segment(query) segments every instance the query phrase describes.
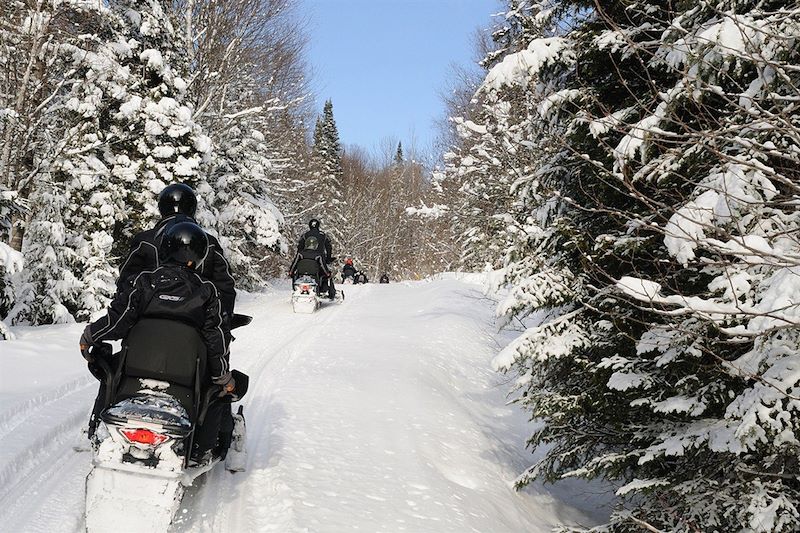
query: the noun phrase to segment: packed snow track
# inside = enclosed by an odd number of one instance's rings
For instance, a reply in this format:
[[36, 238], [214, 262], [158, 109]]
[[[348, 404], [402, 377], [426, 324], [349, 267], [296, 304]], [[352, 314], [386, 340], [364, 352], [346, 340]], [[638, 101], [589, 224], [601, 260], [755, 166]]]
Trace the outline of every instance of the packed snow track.
[[[545, 531], [560, 523], [591, 525], [597, 519], [587, 486], [566, 483], [555, 488], [536, 485], [519, 494], [510, 487], [514, 477], [535, 459], [522, 447], [531, 427], [522, 412], [506, 403], [507, 384], [488, 365], [502, 339], [491, 330], [492, 305], [475, 285], [447, 277], [435, 281], [349, 287], [343, 304], [325, 304], [313, 316], [292, 313], [288, 285], [240, 298], [237, 311], [255, 316], [252, 325], [237, 331], [231, 357], [232, 365], [252, 376], [250, 390], [243, 403], [247, 424], [248, 471], [233, 474], [218, 466], [188, 490], [171, 529], [175, 532], [491, 531], [496, 532]], [[90, 468], [91, 453], [77, 450], [83, 445], [80, 434], [96, 389], [76, 348], [82, 324], [13, 329], [18, 339], [0, 343], [0, 530], [36, 533], [83, 531], [84, 480]]]

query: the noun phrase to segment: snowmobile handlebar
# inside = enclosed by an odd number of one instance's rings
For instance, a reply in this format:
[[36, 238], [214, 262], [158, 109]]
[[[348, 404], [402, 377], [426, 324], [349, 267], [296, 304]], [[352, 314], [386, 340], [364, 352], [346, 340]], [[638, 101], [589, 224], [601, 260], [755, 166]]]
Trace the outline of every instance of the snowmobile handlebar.
[[252, 322], [253, 318], [254, 317], [242, 314], [238, 314], [234, 313], [231, 322], [230, 328], [231, 330], [248, 325]]

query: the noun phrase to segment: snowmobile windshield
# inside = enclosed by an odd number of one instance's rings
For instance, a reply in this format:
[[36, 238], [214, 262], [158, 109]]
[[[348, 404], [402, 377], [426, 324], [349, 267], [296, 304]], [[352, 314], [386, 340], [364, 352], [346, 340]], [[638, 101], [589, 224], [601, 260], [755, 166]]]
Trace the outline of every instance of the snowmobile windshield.
[[310, 236], [305, 239], [305, 249], [308, 250], [318, 250], [319, 248], [319, 242], [316, 236]]
[[157, 424], [188, 432], [191, 428], [191, 423], [189, 415], [179, 401], [168, 394], [148, 391], [144, 393], [139, 393], [108, 408], [104, 414], [107, 419], [114, 418], [125, 421], [134, 420]]

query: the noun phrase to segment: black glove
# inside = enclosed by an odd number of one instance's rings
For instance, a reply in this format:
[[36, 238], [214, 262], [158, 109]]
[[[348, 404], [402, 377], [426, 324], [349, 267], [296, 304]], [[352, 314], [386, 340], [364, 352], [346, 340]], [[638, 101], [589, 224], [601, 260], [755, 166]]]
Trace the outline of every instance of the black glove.
[[229, 394], [233, 395], [234, 391], [235, 391], [236, 383], [231, 372], [227, 372], [221, 376], [212, 379], [213, 383], [217, 384], [222, 386], [222, 391], [218, 395], [220, 398]]
[[87, 325], [82, 334], [80, 338], [79, 345], [82, 356], [90, 363], [94, 362], [94, 357], [90, 351], [94, 343], [91, 333], [90, 327], [91, 326]]

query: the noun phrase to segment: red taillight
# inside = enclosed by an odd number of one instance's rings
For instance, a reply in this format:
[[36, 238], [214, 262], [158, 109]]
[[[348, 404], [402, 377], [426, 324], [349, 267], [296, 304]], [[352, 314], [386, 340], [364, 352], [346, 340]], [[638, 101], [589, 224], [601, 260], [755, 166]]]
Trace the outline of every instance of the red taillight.
[[164, 442], [170, 438], [165, 435], [159, 434], [146, 429], [124, 429], [120, 431], [126, 439], [130, 442], [157, 446], [158, 445]]
[[301, 286], [301, 291], [306, 293], [309, 292], [310, 288], [310, 286], [306, 284], [302, 285]]

